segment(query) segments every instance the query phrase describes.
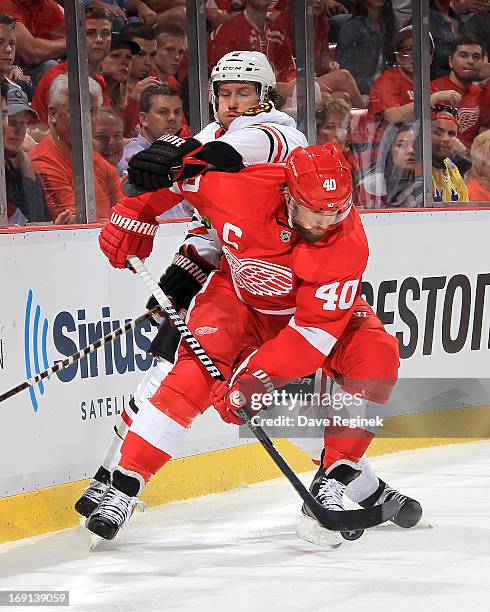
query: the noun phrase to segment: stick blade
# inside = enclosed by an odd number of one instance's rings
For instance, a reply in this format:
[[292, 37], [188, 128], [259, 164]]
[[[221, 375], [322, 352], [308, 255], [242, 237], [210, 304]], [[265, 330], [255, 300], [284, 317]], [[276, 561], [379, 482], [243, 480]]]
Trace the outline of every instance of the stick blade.
[[368, 508], [342, 511], [329, 510], [324, 508], [317, 502], [314, 504], [307, 503], [311, 512], [323, 527], [332, 531], [351, 531], [360, 530], [373, 527], [393, 518], [399, 509], [399, 503], [394, 500]]

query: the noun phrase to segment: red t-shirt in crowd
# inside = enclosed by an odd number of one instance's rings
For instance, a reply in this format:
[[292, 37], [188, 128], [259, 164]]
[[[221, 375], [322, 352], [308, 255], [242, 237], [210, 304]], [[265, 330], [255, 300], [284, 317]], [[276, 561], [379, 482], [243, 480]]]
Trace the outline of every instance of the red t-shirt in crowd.
[[274, 70], [278, 81], [283, 82], [295, 79], [295, 68], [290, 40], [282, 29], [277, 28], [273, 21], [266, 19], [264, 32], [259, 32], [248, 20], [244, 11], [218, 27], [209, 36], [208, 56], [209, 65], [211, 69], [224, 54], [236, 50], [259, 51], [266, 55]]
[[[67, 62], [64, 61], [54, 66], [44, 73], [35, 90], [31, 105], [35, 109], [39, 116], [39, 122], [47, 125], [48, 121], [48, 113], [49, 91], [53, 80], [58, 76], [67, 73]], [[101, 86], [103, 97], [103, 106], [111, 106], [110, 99], [108, 95], [106, 82], [101, 74], [96, 74], [93, 78]]]
[[471, 83], [469, 89], [464, 89], [452, 81], [449, 76], [445, 76], [432, 81], [437, 91], [454, 90], [462, 95], [462, 99], [458, 109], [458, 117], [459, 121], [458, 130], [458, 137], [467, 149], [470, 149], [474, 138], [478, 135], [481, 121], [480, 118], [480, 99], [481, 91], [476, 83]]
[[0, 0], [0, 12], [7, 14], [13, 17], [27, 28], [35, 38], [41, 38], [53, 40], [62, 37], [64, 29], [64, 14], [59, 4], [54, 0], [33, 0], [29, 2], [21, 2], [18, 0]]
[[[369, 128], [370, 133], [374, 133], [374, 141], [379, 142], [387, 124], [383, 119], [383, 114], [387, 108], [398, 108], [407, 104], [414, 102], [413, 85], [413, 81], [398, 67], [393, 67], [385, 70], [374, 82], [370, 90], [367, 117], [366, 121]], [[431, 82], [431, 94], [436, 90]]]
[[480, 128], [490, 129], [490, 80], [488, 80], [482, 90], [480, 96], [480, 113], [481, 111], [480, 120]]
[[[383, 113], [387, 108], [397, 108], [413, 102], [414, 101], [413, 86], [413, 81], [403, 72], [397, 67], [385, 70], [374, 82], [370, 91], [368, 106], [368, 116], [371, 116]], [[431, 84], [431, 94], [437, 90], [433, 82]]]
[[[39, 144], [35, 146], [29, 154], [35, 172], [39, 174], [48, 206], [54, 220], [62, 212], [67, 209], [75, 214], [75, 192], [72, 160], [65, 152], [60, 149], [48, 133]], [[122, 198], [121, 181], [115, 168], [111, 165], [98, 153], [93, 152], [96, 211], [96, 220], [101, 223], [109, 218], [111, 207]]]

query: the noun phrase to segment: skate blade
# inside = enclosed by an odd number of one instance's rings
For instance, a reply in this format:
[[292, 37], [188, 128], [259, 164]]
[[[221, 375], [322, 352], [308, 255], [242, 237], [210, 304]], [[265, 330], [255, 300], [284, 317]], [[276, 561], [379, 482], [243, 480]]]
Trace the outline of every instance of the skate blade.
[[342, 538], [339, 532], [330, 531], [320, 526], [316, 520], [308, 516], [303, 515], [297, 529], [296, 535], [303, 540], [328, 550], [328, 549], [333, 550], [339, 548], [342, 544]]
[[95, 534], [91, 533], [89, 539], [89, 552], [93, 552], [99, 547], [101, 543], [105, 541], [104, 539], [99, 536]]
[[429, 529], [433, 529], [434, 525], [430, 523], [430, 522], [423, 518], [421, 518], [416, 525], [407, 529], [411, 530], [416, 529], [414, 530], [422, 529], [420, 530]]

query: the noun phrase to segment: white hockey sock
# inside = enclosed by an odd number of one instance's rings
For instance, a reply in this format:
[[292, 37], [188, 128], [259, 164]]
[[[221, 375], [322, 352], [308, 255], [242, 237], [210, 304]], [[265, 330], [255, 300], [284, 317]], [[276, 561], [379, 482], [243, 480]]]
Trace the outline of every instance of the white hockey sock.
[[357, 503], [361, 502], [375, 492], [379, 485], [379, 480], [368, 460], [367, 456], [363, 455], [357, 464], [357, 468], [362, 470], [361, 474], [348, 485], [345, 490], [345, 493], [349, 499]]
[[126, 435], [128, 428], [127, 424], [121, 419], [119, 424], [114, 429], [114, 436], [107, 453], [102, 463], [101, 464], [103, 468], [110, 472], [117, 466], [121, 457], [121, 447]]
[[[157, 358], [156, 363], [145, 374], [138, 386], [134, 396], [134, 401], [138, 409], [142, 408], [146, 400], [153, 396], [163, 380], [173, 367], [173, 364], [161, 358]], [[101, 466], [110, 472], [118, 465], [121, 457], [121, 447], [129, 427], [137, 414], [130, 405], [125, 405], [125, 412], [128, 418], [124, 421], [121, 417], [119, 424], [115, 428], [115, 434]], [[128, 425], [126, 421], [129, 421], [129, 426]]]

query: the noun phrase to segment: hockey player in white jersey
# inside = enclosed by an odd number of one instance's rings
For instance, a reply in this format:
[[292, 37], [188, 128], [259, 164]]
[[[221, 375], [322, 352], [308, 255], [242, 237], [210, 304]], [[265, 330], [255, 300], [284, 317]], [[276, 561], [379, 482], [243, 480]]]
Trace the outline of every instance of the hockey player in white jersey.
[[[293, 148], [307, 145], [304, 135], [297, 130], [293, 118], [275, 108], [275, 76], [265, 56], [258, 52], [238, 52], [227, 53], [216, 65], [211, 75], [211, 97], [216, 119], [193, 138], [181, 144], [182, 156], [190, 155], [201, 160], [206, 166], [232, 171], [255, 163], [284, 161]], [[81, 515], [88, 516], [95, 509], [110, 483], [110, 473], [117, 464], [125, 434], [144, 399], [152, 396], [173, 366], [179, 336], [176, 330], [164, 322], [151, 346], [151, 350], [157, 357], [157, 364], [148, 371], [123, 415], [106, 458], [87, 489], [74, 507]], [[184, 243], [160, 281], [164, 292], [171, 296], [177, 309], [186, 309], [205, 281], [209, 272], [218, 266], [222, 250], [213, 231], [196, 213]], [[420, 505], [387, 485], [376, 476], [367, 459], [363, 457], [361, 466], [364, 472], [355, 480], [355, 488], [347, 488], [346, 495], [361, 505], [372, 505], [396, 497], [401, 503], [400, 511], [394, 520], [399, 526], [409, 527], [416, 523], [421, 514]], [[154, 190], [170, 185], [175, 178], [168, 176], [168, 166], [179, 167], [179, 158], [173, 164], [168, 157], [168, 144], [175, 145], [180, 143], [169, 143], [163, 138], [135, 157], [139, 158], [129, 171], [131, 181], [144, 190]], [[293, 441], [318, 460], [324, 439], [320, 436], [317, 444], [310, 439]], [[151, 298], [148, 307], [156, 305]], [[202, 167], [196, 166], [196, 172], [202, 171]]]

